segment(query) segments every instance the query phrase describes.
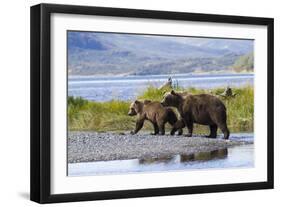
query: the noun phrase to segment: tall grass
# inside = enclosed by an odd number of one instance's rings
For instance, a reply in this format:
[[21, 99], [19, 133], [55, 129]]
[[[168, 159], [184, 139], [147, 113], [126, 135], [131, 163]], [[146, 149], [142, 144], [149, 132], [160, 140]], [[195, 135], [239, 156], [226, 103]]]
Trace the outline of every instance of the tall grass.
[[[79, 97], [76, 98], [72, 97], [68, 97], [68, 124], [69, 130], [84, 130], [107, 131], [126, 131], [134, 129], [135, 123], [135, 117], [131, 117], [127, 115], [129, 108], [130, 102], [125, 101], [114, 100], [106, 102], [96, 102], [88, 101]], [[228, 126], [231, 132], [249, 132], [253, 131], [254, 115], [254, 93], [252, 85], [241, 88], [233, 88], [233, 92], [237, 94], [235, 97], [229, 98], [225, 98], [218, 96], [225, 104], [227, 108], [228, 122]], [[155, 101], [161, 101], [165, 92], [167, 92], [167, 89], [160, 90], [150, 85], [143, 93], [137, 97], [142, 100], [147, 99]], [[219, 88], [211, 90], [198, 89], [194, 88], [177, 88], [176, 91], [186, 91], [192, 94], [209, 93], [214, 95], [221, 94], [224, 90], [224, 88]], [[194, 133], [208, 133], [209, 130], [207, 126], [195, 125]], [[144, 129], [151, 129], [151, 125], [146, 122]]]
[[85, 130], [108, 131], [127, 130], [132, 129], [135, 120], [127, 115], [129, 107], [129, 103], [128, 102], [112, 100], [112, 101], [101, 103], [103, 102], [94, 102], [85, 100], [80, 97], [75, 98], [73, 97], [68, 97], [68, 126], [70, 130]]
[[[222, 100], [226, 106], [227, 110], [228, 120], [227, 119], [229, 129], [233, 132], [249, 132], [253, 131], [254, 115], [254, 90], [252, 86], [249, 85], [241, 88], [233, 88], [233, 93], [237, 95], [234, 97], [225, 98], [219, 95], [223, 93], [225, 89], [223, 88], [218, 88], [210, 90], [198, 89], [192, 87], [184, 89], [185, 88], [177, 88], [176, 91], [187, 92], [191, 94], [199, 94], [206, 93], [218, 96]], [[146, 91], [137, 98], [142, 99], [148, 99], [157, 101], [161, 101], [166, 90], [160, 90], [154, 87], [148, 87]], [[208, 127], [200, 126], [196, 125], [194, 128], [202, 132], [208, 131]]]

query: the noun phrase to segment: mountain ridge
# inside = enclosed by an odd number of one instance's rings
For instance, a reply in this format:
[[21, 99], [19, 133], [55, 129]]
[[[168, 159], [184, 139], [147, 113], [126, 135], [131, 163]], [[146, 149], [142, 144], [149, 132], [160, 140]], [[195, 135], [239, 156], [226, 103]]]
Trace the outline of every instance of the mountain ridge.
[[109, 33], [83, 32], [68, 32], [68, 71], [70, 75], [79, 75], [112, 74], [120, 74], [124, 73], [132, 75], [135, 74], [139, 75], [177, 73], [186, 73], [200, 71], [207, 72], [217, 70], [230, 70], [232, 66], [238, 58], [253, 51], [253, 41], [245, 40], [216, 39], [212, 38], [177, 37], [165, 36], [138, 35]]

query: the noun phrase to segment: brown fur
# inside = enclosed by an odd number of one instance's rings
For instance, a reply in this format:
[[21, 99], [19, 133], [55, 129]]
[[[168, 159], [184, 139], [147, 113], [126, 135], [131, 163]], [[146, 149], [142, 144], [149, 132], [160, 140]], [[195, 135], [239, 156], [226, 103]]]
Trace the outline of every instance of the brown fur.
[[[128, 113], [128, 115], [132, 116], [137, 115], [136, 127], [135, 127], [134, 131], [131, 132], [131, 134], [136, 134], [143, 126], [145, 120], [146, 120], [150, 121], [153, 125], [154, 129], [154, 133], [155, 135], [159, 133], [160, 135], [164, 135], [165, 133], [165, 125], [167, 122], [171, 125], [173, 126], [178, 120], [176, 115], [172, 109], [167, 107], [163, 107], [160, 102], [155, 102], [148, 100], [143, 101], [143, 102], [136, 100], [130, 105], [130, 109]], [[178, 130], [178, 134], [182, 134], [182, 129], [180, 128], [178, 129], [173, 131], [172, 135]]]
[[195, 123], [203, 125], [209, 125], [210, 129], [210, 134], [208, 137], [212, 138], [216, 138], [217, 134], [217, 128], [220, 128], [224, 134], [224, 139], [229, 139], [229, 131], [227, 127], [227, 119], [226, 108], [222, 101], [218, 98], [212, 95], [207, 94], [191, 95], [191, 94], [183, 96], [182, 94], [172, 91], [169, 93], [167, 93], [161, 103], [164, 106], [172, 106], [177, 108], [182, 118], [183, 122], [178, 122], [174, 125], [174, 129], [172, 131], [182, 127], [185, 125], [188, 129], [188, 136], [192, 136], [193, 128], [193, 124]]

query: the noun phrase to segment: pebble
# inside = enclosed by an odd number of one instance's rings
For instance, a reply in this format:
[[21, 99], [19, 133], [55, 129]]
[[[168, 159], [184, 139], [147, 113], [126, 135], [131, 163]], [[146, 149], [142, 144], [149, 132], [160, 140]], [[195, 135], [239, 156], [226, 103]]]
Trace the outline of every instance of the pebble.
[[78, 131], [72, 132], [72, 131], [68, 133], [68, 162], [71, 163], [83, 162], [100, 161], [134, 159], [142, 159], [154, 157], [172, 156], [179, 154], [184, 154], [186, 155], [201, 152], [205, 152], [246, 144], [252, 144], [252, 142], [231, 140], [225, 140], [220, 138], [212, 139], [196, 136], [192, 137], [164, 135], [165, 136], [155, 135], [150, 135], [150, 132], [142, 132], [133, 136], [128, 132], [115, 133], [111, 132], [102, 133], [86, 131]]

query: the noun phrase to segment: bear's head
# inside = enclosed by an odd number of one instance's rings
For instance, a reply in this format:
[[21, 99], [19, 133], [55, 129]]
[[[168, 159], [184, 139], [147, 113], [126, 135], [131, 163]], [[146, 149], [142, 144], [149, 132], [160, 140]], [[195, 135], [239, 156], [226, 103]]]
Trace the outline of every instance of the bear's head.
[[181, 94], [177, 93], [173, 90], [171, 92], [165, 93], [162, 102], [161, 100], [161, 104], [165, 107], [171, 106], [174, 107], [178, 107], [182, 98]]
[[144, 105], [146, 105], [152, 103], [152, 101], [150, 100], [145, 100], [143, 101]]
[[134, 116], [141, 112], [142, 111], [143, 103], [141, 101], [135, 100], [135, 101], [131, 103], [130, 108], [128, 114], [130, 116]]

